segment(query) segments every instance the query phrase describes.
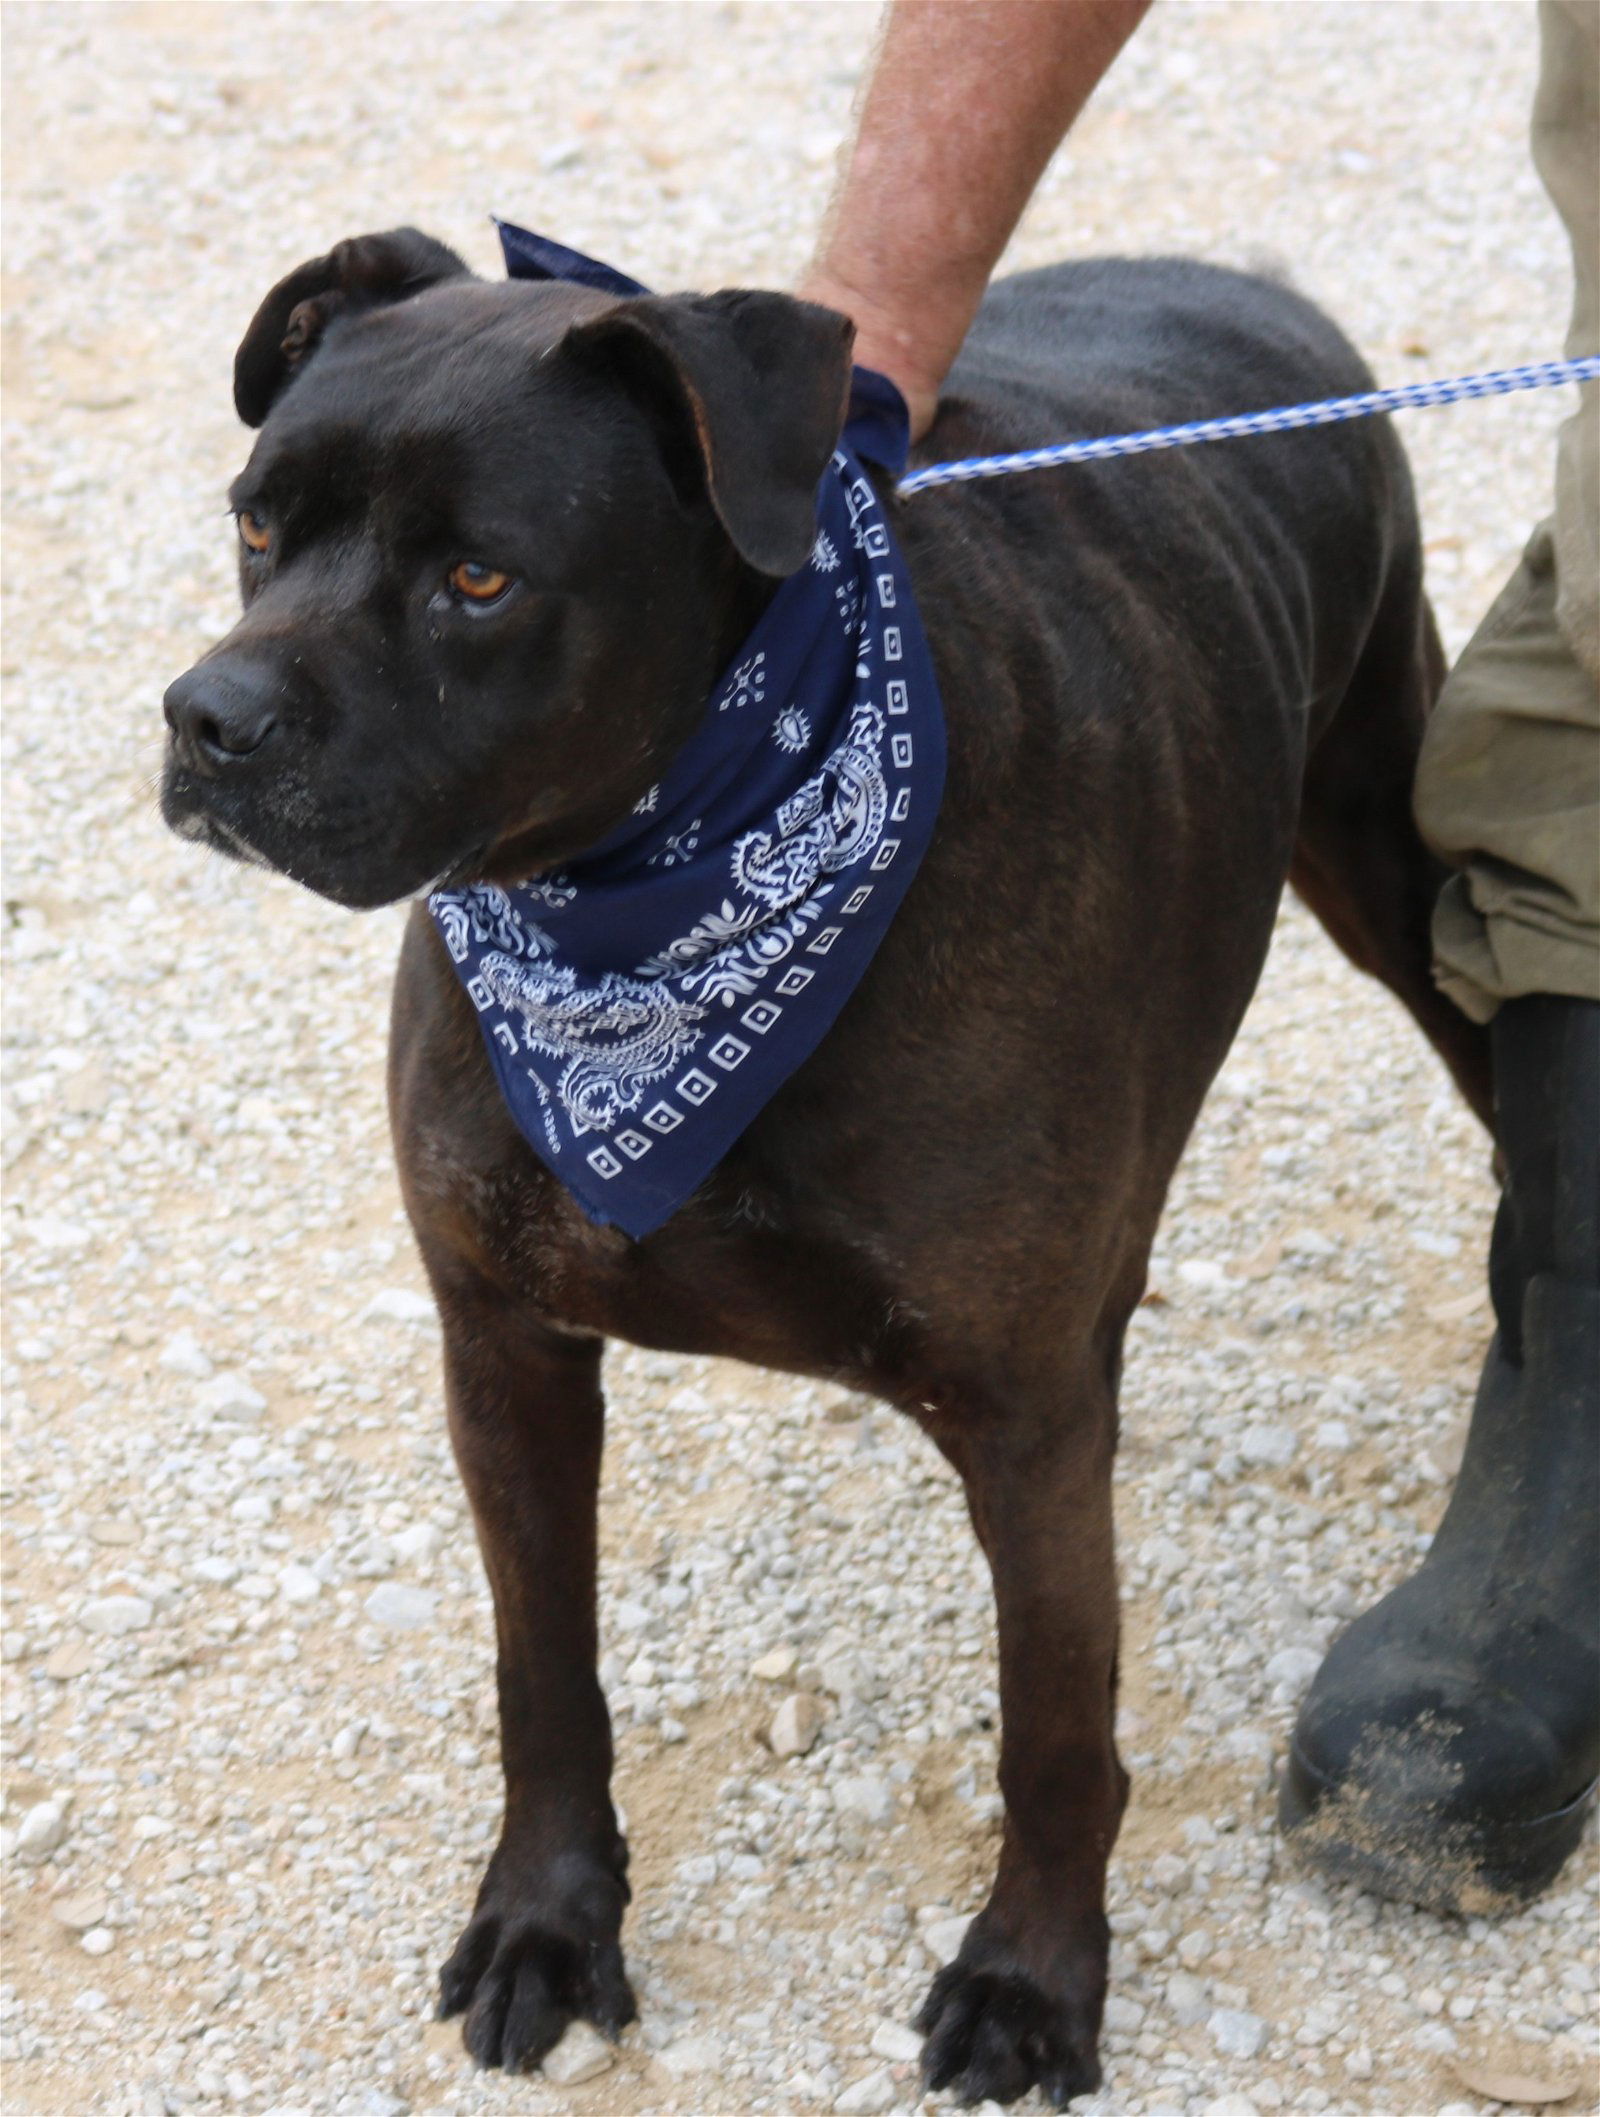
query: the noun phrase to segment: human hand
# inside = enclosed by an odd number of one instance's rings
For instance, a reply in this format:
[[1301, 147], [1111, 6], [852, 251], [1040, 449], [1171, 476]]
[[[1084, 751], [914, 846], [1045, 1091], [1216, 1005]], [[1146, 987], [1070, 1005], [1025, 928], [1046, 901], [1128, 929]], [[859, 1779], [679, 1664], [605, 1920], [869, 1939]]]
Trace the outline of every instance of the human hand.
[[796, 290], [800, 297], [848, 315], [857, 328], [852, 356], [855, 363], [883, 374], [899, 388], [909, 411], [911, 440], [916, 441], [927, 431], [936, 414], [941, 376], [919, 357], [912, 336], [885, 307], [819, 266], [810, 272]]

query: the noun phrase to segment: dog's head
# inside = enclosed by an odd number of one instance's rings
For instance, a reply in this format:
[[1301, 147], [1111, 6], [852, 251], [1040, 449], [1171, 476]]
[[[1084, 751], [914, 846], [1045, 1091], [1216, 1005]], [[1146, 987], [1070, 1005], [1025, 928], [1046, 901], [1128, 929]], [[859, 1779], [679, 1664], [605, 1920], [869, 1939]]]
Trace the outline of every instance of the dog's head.
[[848, 386], [850, 326], [833, 312], [765, 291], [622, 299], [571, 283], [480, 282], [449, 249], [411, 229], [350, 239], [290, 274], [266, 297], [237, 353], [235, 405], [260, 437], [232, 492], [245, 614], [232, 632], [168, 689], [163, 815], [177, 832], [273, 868], [348, 906], [373, 907], [450, 881], [517, 879], [569, 860], [621, 822], [693, 728], [712, 684], [778, 578], [802, 565], [812, 542], [815, 489], [840, 429]]

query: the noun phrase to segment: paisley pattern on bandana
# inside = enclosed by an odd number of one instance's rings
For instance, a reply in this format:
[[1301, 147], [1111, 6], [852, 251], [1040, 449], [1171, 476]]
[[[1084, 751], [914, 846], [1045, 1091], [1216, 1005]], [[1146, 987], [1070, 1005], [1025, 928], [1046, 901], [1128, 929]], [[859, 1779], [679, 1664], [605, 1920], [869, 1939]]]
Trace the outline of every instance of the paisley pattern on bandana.
[[[618, 831], [562, 873], [504, 889], [484, 884], [434, 894], [429, 905], [441, 938], [478, 1016], [501, 1088], [521, 1132], [591, 1217], [643, 1238], [691, 1196], [764, 1104], [816, 1047], [865, 971], [928, 846], [943, 786], [944, 730], [937, 688], [904, 566], [862, 459], [896, 473], [905, 465], [905, 408], [884, 379], [859, 370], [850, 421], [818, 489], [818, 534], [808, 563], [783, 582], [711, 697], [698, 730]], [[571, 253], [518, 230], [501, 229], [510, 267], [528, 276], [574, 277]], [[637, 284], [614, 274], [613, 291], [638, 292]], [[590, 276], [610, 269], [578, 259]]]

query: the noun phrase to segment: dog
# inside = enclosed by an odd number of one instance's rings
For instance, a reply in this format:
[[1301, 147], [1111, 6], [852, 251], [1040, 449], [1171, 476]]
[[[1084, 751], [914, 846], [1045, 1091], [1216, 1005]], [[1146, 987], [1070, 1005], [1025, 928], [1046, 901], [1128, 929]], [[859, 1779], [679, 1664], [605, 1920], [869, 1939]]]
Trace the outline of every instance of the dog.
[[[869, 968], [832, 1027], [681, 1209], [642, 1241], [591, 1220], [531, 1150], [497, 1090], [473, 1009], [421, 904], [406, 926], [394, 996], [388, 1093], [404, 1197], [442, 1319], [449, 1425], [494, 1596], [505, 1801], [503, 1831], [440, 1989], [478, 2063], [532, 2068], [576, 2016], [615, 2036], [636, 2012], [620, 1949], [628, 1857], [609, 1792], [612, 1738], [596, 1665], [596, 1512], [604, 1339], [753, 1362], [870, 1393], [907, 1412], [960, 1472], [998, 1613], [1004, 1818], [994, 1889], [919, 2014], [928, 2083], [1005, 2102], [1037, 2083], [1058, 2106], [1095, 2086], [1108, 1945], [1103, 1880], [1128, 1789], [1112, 1736], [1119, 1645], [1110, 1488], [1122, 1343], [1173, 1168], [1257, 982], [1286, 878], [1352, 959], [1399, 995], [1487, 1124], [1487, 1043], [1430, 983], [1428, 921], [1441, 874], [1410, 820], [1412, 766], [1441, 671], [1406, 460], [1389, 423], [1378, 420], [898, 498], [878, 484], [918, 596], [944, 705], [949, 767], [933, 842]], [[354, 907], [556, 873], [625, 818], [689, 737], [718, 677], [812, 537], [815, 496], [844, 416], [851, 331], [843, 318], [775, 292], [625, 297], [575, 283], [483, 282], [437, 241], [408, 229], [344, 241], [271, 291], [238, 349], [236, 405], [260, 437], [233, 491], [245, 611], [235, 629], [168, 690], [163, 814], [174, 829]], [[1284, 285], [1177, 259], [1063, 264], [994, 285], [950, 376], [923, 461], [1367, 389], [1371, 378], [1330, 321]]]

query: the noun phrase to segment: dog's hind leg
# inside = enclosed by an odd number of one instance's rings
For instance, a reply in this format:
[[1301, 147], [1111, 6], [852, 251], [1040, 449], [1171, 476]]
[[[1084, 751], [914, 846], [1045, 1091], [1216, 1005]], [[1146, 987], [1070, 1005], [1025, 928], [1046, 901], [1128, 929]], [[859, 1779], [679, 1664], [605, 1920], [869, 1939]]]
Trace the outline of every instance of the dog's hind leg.
[[429, 1260], [443, 1320], [451, 1439], [472, 1506], [494, 1602], [505, 1809], [501, 1837], [484, 1876], [471, 1918], [441, 1974], [440, 2016], [465, 2012], [464, 2042], [478, 2063], [518, 2072], [536, 2066], [576, 2016], [615, 2036], [635, 2013], [618, 1940], [627, 1895], [626, 1854], [609, 1793], [612, 1747], [608, 1713], [596, 1670], [596, 1511], [603, 1419], [599, 1374], [601, 1341], [553, 1332], [496, 1291]]
[[1009, 1391], [1006, 1403], [969, 1403], [951, 1415], [924, 1414], [924, 1424], [963, 1476], [971, 1517], [991, 1567], [998, 1617], [1002, 1734], [999, 1780], [1006, 1807], [995, 1886], [953, 1961], [937, 1976], [917, 2022], [928, 2038], [922, 2059], [929, 2089], [950, 2086], [963, 2102], [1014, 2099], [1036, 2082], [1058, 2108], [1099, 2084], [1097, 2041], [1105, 1990], [1108, 1936], [1103, 1904], [1106, 1865], [1128, 1789], [1112, 1737], [1118, 1608], [1113, 1558], [1111, 1476], [1115, 1434], [1115, 1365], [1084, 1345], [1076, 1361]]
[[1400, 565], [1344, 697], [1309, 755], [1290, 882], [1350, 960], [1388, 986], [1405, 1004], [1446, 1065], [1468, 1103], [1486, 1126], [1493, 1127], [1488, 1032], [1472, 1022], [1435, 986], [1431, 974], [1431, 918], [1447, 869], [1425, 847], [1412, 814], [1412, 787], [1425, 721], [1443, 677], [1443, 657], [1430, 609], [1420, 587], [1420, 561], [1414, 566]]

